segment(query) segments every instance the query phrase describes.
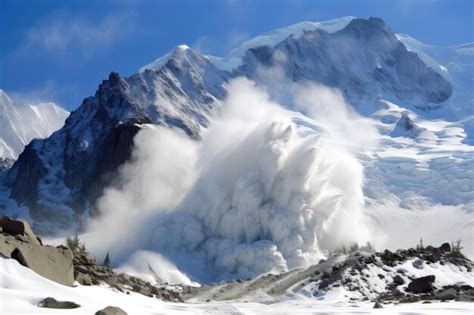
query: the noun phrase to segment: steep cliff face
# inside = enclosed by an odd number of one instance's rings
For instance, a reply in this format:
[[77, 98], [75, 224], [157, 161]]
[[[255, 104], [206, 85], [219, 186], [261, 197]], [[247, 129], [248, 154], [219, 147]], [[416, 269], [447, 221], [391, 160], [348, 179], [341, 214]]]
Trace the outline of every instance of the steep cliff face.
[[401, 101], [424, 110], [430, 110], [441, 106], [452, 94], [452, 86], [445, 78], [422, 61], [417, 54], [409, 51], [382, 20], [376, 18], [364, 19], [346, 18], [339, 22], [323, 23], [303, 23], [286, 31], [279, 30], [275, 36], [269, 35], [263, 40], [252, 40], [229, 59], [204, 56], [183, 45], [149, 65], [142, 67], [138, 73], [125, 79], [115, 72], [100, 84], [95, 95], [84, 100], [81, 106], [70, 115], [63, 128], [44, 140], [36, 140], [28, 145], [8, 174], [6, 183], [11, 189], [11, 196], [19, 203], [29, 207], [36, 229], [47, 232], [59, 227], [65, 229], [75, 226], [88, 209], [94, 214], [93, 204], [106, 185], [112, 184], [116, 170], [131, 157], [133, 138], [143, 124], [152, 123], [179, 130], [194, 139], [199, 139], [201, 127], [206, 127], [220, 108], [226, 93], [223, 84], [233, 77], [245, 76], [267, 86], [271, 95], [284, 91], [288, 82], [307, 82], [318, 83], [341, 89], [349, 101], [358, 108], [376, 102], [381, 98]]

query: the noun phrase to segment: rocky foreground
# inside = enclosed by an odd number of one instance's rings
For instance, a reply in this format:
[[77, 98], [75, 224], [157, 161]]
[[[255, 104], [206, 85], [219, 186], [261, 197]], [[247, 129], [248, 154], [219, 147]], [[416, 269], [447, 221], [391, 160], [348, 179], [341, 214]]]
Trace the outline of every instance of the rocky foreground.
[[[373, 302], [376, 309], [388, 304], [410, 303], [421, 301], [428, 303], [453, 300], [463, 302], [474, 302], [474, 277], [472, 271], [473, 263], [461, 254], [460, 248], [453, 248], [449, 243], [443, 243], [440, 247], [420, 246], [406, 250], [375, 252], [370, 253], [358, 250], [347, 253], [333, 255], [327, 259], [305, 269], [300, 269], [281, 274], [270, 274], [247, 280], [240, 279], [197, 287], [170, 287], [164, 285], [155, 285], [136, 277], [121, 273], [117, 273], [108, 267], [97, 263], [85, 250], [60, 246], [55, 247], [43, 245], [41, 239], [36, 236], [26, 222], [16, 221], [7, 217], [0, 217], [0, 255], [14, 259], [43, 277], [66, 286], [105, 286], [111, 290], [125, 294], [135, 293], [164, 301], [181, 302], [185, 301], [198, 302], [237, 300], [244, 301], [276, 301], [284, 296], [303, 295], [315, 300], [334, 299], [348, 303]], [[38, 303], [38, 307], [67, 309], [82, 307], [73, 301], [61, 301], [53, 297], [45, 297]], [[126, 314], [121, 310], [111, 306], [104, 310], [98, 311], [97, 314]]]
[[466, 302], [474, 302], [474, 290], [472, 286], [474, 279], [472, 272], [473, 263], [449, 244], [446, 243], [437, 248], [431, 246], [414, 248], [393, 252], [389, 251], [369, 253], [357, 251], [349, 254], [334, 255], [318, 264], [302, 270], [295, 270], [281, 274], [270, 274], [254, 279], [240, 280], [242, 279], [190, 289], [182, 298], [193, 301], [236, 300], [251, 301], [257, 299], [272, 300], [284, 295], [300, 294], [319, 300], [323, 300], [329, 296], [340, 301], [351, 303], [372, 301], [375, 307], [381, 307], [385, 304], [409, 303], [421, 301], [427, 303], [452, 300]]
[[[28, 223], [14, 220], [3, 215], [0, 219], [0, 256], [15, 259], [22, 265], [29, 268], [45, 278], [66, 286], [74, 286], [78, 284], [87, 286], [104, 284], [115, 290], [125, 293], [135, 292], [151, 298], [156, 298], [166, 301], [178, 302], [182, 300], [179, 292], [162, 287], [156, 286], [139, 278], [122, 273], [118, 274], [108, 267], [99, 264], [84, 251], [70, 249], [61, 245], [56, 247], [43, 244], [40, 238], [34, 234]], [[46, 297], [37, 305], [41, 307], [65, 309], [81, 307], [72, 301], [58, 301], [53, 297]], [[122, 314], [120, 313], [101, 313], [97, 314]]]

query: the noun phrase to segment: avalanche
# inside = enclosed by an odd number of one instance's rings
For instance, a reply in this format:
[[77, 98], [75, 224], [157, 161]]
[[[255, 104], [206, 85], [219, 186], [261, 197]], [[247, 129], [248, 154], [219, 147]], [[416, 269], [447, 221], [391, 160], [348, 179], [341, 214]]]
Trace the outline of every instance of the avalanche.
[[[329, 131], [330, 124], [317, 121], [287, 110], [269, 100], [267, 95], [250, 81], [240, 77], [227, 85], [228, 95], [222, 113], [203, 134], [201, 143], [197, 143], [162, 128], [147, 128], [137, 135], [134, 162], [121, 171], [126, 184], [118, 189], [109, 189], [99, 201], [102, 216], [90, 224], [92, 234], [103, 232], [102, 240], [89, 245], [98, 251], [110, 249], [115, 257], [127, 257], [137, 248], [153, 249], [172, 258], [181, 269], [200, 280], [217, 278], [249, 277], [271, 272], [280, 272], [315, 263], [324, 256], [323, 250], [331, 250], [353, 243], [365, 244], [370, 238], [361, 216], [361, 210], [364, 204], [362, 166], [342, 144], [344, 134]], [[136, 230], [139, 237], [122, 246], [120, 234], [124, 228]], [[193, 261], [200, 261], [202, 272], [193, 272], [192, 267], [179, 262], [182, 255], [194, 256]], [[329, 89], [326, 96], [334, 100], [331, 104], [342, 101], [342, 97]], [[158, 158], [152, 152], [164, 152]], [[366, 127], [370, 134], [372, 125]], [[140, 213], [141, 218], [136, 218], [135, 213]]]

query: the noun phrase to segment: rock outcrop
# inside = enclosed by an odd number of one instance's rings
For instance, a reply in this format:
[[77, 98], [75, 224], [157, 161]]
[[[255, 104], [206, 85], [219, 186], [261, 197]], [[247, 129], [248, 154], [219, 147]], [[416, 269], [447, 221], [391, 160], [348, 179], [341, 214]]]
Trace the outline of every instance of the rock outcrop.
[[[469, 283], [468, 274], [472, 272], [473, 263], [462, 255], [457, 249], [453, 250], [447, 242], [438, 247], [429, 246], [413, 249], [392, 251], [386, 250], [380, 253], [365, 253], [357, 252], [350, 254], [339, 262], [311, 276], [308, 283], [314, 283], [312, 291], [315, 296], [322, 296], [336, 288], [342, 288], [348, 291], [359, 292], [363, 300], [371, 300], [381, 303], [407, 303], [420, 301], [439, 300], [474, 301], [474, 289]], [[416, 277], [416, 273], [406, 269], [407, 264], [413, 269], [434, 270], [440, 270], [447, 265], [449, 270], [456, 270], [462, 274], [466, 275], [466, 283], [460, 283], [454, 282], [447, 286], [436, 281], [436, 276], [429, 274], [423, 277]], [[338, 256], [331, 258], [337, 260]]]
[[69, 301], [59, 301], [54, 298], [50, 297], [47, 297], [39, 302], [38, 306], [41, 307], [45, 308], [60, 309], [70, 309], [79, 308], [80, 306], [79, 304]]
[[413, 280], [408, 284], [407, 291], [415, 293], [428, 293], [433, 291], [433, 284], [435, 280], [435, 276], [433, 275], [417, 278]]
[[409, 117], [407, 113], [402, 113], [402, 115], [391, 134], [392, 137], [406, 137], [414, 139], [418, 137], [422, 132], [426, 130], [425, 128], [420, 127]]
[[1, 229], [0, 238], [0, 254], [6, 257], [14, 259], [24, 266], [29, 268], [44, 277], [64, 285], [72, 286], [74, 282], [73, 271], [73, 255], [71, 251], [63, 246], [54, 247], [42, 245], [40, 239], [35, 236], [27, 222], [17, 221], [7, 217], [0, 217], [0, 224]]
[[165, 286], [158, 286], [150, 283], [139, 278], [122, 273], [118, 274], [108, 267], [98, 264], [95, 260], [87, 255], [87, 253], [74, 252], [74, 257], [73, 261], [74, 267], [74, 275], [75, 279], [79, 284], [88, 286], [104, 283], [121, 292], [127, 292], [132, 291], [149, 297], [153, 297], [168, 301], [172, 301], [177, 302], [182, 301], [181, 295], [179, 291], [170, 289]]
[[107, 306], [107, 307], [103, 309], [96, 312], [95, 315], [127, 315], [127, 313], [125, 311], [118, 307], [112, 306]]
[[2, 216], [0, 219], [0, 227], [2, 228], [2, 232], [14, 236], [18, 239], [25, 242], [36, 245], [42, 245], [41, 239], [36, 236], [27, 222], [15, 220], [7, 216]]

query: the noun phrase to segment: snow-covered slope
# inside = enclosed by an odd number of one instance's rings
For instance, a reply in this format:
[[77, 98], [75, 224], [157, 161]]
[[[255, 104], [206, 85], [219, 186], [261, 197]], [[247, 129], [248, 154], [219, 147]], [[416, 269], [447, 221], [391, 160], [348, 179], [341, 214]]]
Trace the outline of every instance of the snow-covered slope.
[[[95, 286], [83, 286], [69, 287], [58, 284], [40, 276], [12, 259], [0, 258], [0, 311], [4, 314], [52, 314], [52, 309], [38, 307], [39, 302], [46, 297], [52, 297], [61, 301], [71, 301], [79, 304], [80, 308], [65, 310], [69, 314], [93, 314], [99, 310], [111, 305], [119, 307], [132, 315], [141, 315], [161, 313], [172, 314], [219, 314], [228, 313], [251, 314], [286, 314], [290, 313], [303, 314], [313, 313], [316, 308], [319, 312], [330, 313], [351, 314], [356, 309], [357, 313], [381, 313], [379, 309], [373, 309], [373, 302], [364, 302], [357, 304], [357, 308], [352, 304], [327, 299], [323, 301], [305, 297], [302, 293], [295, 298], [286, 297], [271, 300], [267, 298], [260, 301], [256, 301], [260, 294], [254, 294], [254, 297], [233, 301], [215, 302], [217, 301], [183, 303], [165, 302], [133, 292], [127, 294], [113, 290], [105, 285]], [[384, 305], [386, 312], [393, 313], [440, 314], [472, 314], [472, 303], [464, 302], [445, 303]], [[61, 310], [53, 310], [57, 313], [61, 313]]]
[[35, 138], [45, 138], [51, 135], [55, 131], [63, 126], [65, 120], [70, 113], [53, 103], [26, 104], [20, 103], [15, 103], [4, 91], [0, 89], [0, 158], [7, 159], [16, 159], [28, 143]]

